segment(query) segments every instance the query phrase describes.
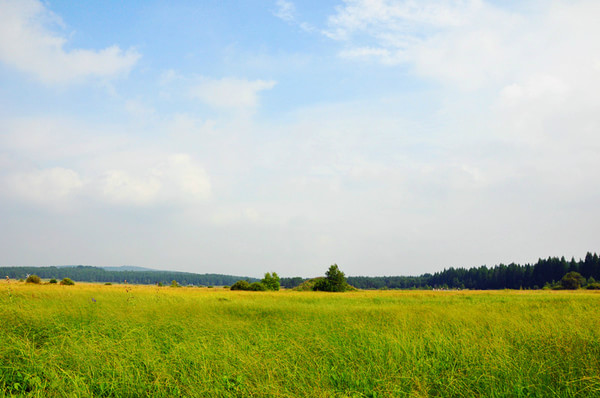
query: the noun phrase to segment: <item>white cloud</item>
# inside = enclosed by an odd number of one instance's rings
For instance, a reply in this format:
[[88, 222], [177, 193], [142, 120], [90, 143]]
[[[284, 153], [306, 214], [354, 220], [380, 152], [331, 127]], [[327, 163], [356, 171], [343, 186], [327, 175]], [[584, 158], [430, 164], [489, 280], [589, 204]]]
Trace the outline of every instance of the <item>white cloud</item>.
[[218, 108], [249, 109], [255, 108], [259, 103], [258, 93], [262, 91], [272, 89], [275, 85], [276, 81], [256, 80], [252, 81], [243, 79], [231, 78], [213, 79], [203, 78], [200, 83], [190, 89], [191, 96], [198, 99], [208, 105]]
[[[207, 200], [211, 195], [210, 180], [203, 166], [190, 154], [177, 149], [170, 149], [158, 144], [143, 144], [132, 138], [123, 138], [121, 130], [126, 127], [110, 125], [93, 126], [67, 119], [30, 117], [26, 120], [18, 119], [1, 121], [0, 126], [0, 178], [4, 196], [42, 206], [46, 203], [62, 208], [77, 203], [85, 205], [84, 201], [113, 205], [144, 206], [171, 204], [177, 207], [182, 207]], [[184, 138], [198, 136], [199, 131], [210, 130], [210, 125], [181, 115], [175, 122], [158, 123], [158, 130], [164, 129], [166, 134], [177, 134]]]
[[74, 196], [80, 193], [84, 184], [79, 174], [73, 170], [60, 167], [23, 172], [21, 172], [5, 176], [4, 181], [6, 192], [18, 200], [22, 200], [35, 205], [43, 207], [58, 208], [65, 208], [71, 203]]
[[276, 5], [277, 9], [273, 11], [273, 15], [288, 23], [288, 24], [297, 26], [301, 29], [306, 32], [312, 33], [318, 30], [311, 24], [305, 21], [299, 21], [298, 19], [296, 7], [294, 3], [290, 1], [286, 0], [277, 0]]
[[128, 73], [141, 56], [135, 50], [124, 51], [115, 45], [99, 50], [80, 49], [64, 50], [67, 39], [47, 27], [52, 23], [62, 25], [60, 18], [51, 12], [39, 0], [0, 0], [0, 61], [13, 67], [31, 74], [43, 82], [49, 84], [58, 84], [76, 82], [90, 77], [105, 78], [111, 78]]
[[480, 1], [441, 2], [443, 1], [422, 1], [418, 2], [408, 1], [380, 0], [345, 0], [344, 5], [336, 8], [336, 14], [330, 16], [328, 20], [328, 29], [324, 32], [329, 37], [340, 40], [347, 40], [360, 34], [370, 35], [383, 42], [400, 44], [405, 43], [405, 39], [412, 41], [411, 35], [415, 33], [421, 33], [444, 27], [453, 27], [462, 25], [468, 20], [473, 9], [480, 7]]
[[290, 1], [284, 0], [277, 0], [276, 5], [277, 9], [274, 13], [275, 16], [287, 22], [294, 21], [296, 12], [295, 4]]
[[176, 113], [168, 123], [165, 128], [172, 136], [184, 138], [185, 137], [201, 136], [215, 134], [215, 128], [216, 122], [213, 120], [203, 120], [186, 113]]
[[156, 199], [162, 187], [160, 180], [153, 175], [134, 175], [122, 170], [108, 170], [100, 181], [100, 191], [104, 199], [113, 204], [138, 205], [148, 205], [153, 203]]
[[420, 2], [383, 0], [346, 0], [328, 20], [327, 35], [343, 44], [340, 56], [347, 58], [372, 58], [387, 64], [405, 64], [412, 68], [415, 74], [463, 89], [499, 88], [513, 83], [522, 84], [540, 74], [568, 82], [573, 76], [574, 66], [590, 78], [596, 68], [600, 44], [596, 38], [600, 33], [600, 27], [594, 17], [600, 13], [600, 3], [592, 1], [557, 1], [545, 5], [531, 2], [520, 8], [508, 7], [479, 0], [453, 2], [430, 0]]
[[[113, 168], [103, 172], [101, 177], [94, 182], [94, 186], [89, 188], [99, 191], [103, 199], [112, 204], [122, 205], [145, 206], [168, 204], [186, 205], [205, 201], [211, 194], [211, 185], [207, 174], [204, 169], [187, 154], [162, 154], [154, 155], [135, 153], [123, 153], [116, 158], [104, 160], [100, 164], [121, 164], [122, 168]], [[130, 156], [138, 165], [129, 160]], [[140, 168], [139, 163], [145, 164]]]
[[[124, 144], [127, 140], [122, 134], [121, 128], [113, 125], [96, 126], [72, 119], [61, 117], [44, 116], [42, 117], [30, 116], [24, 118], [0, 119], [0, 148], [14, 154], [28, 161], [39, 163], [63, 161], [76, 158], [89, 158], [99, 153]], [[107, 134], [108, 130], [113, 134]]]
[[146, 121], [153, 118], [156, 113], [155, 109], [151, 107], [146, 105], [138, 100], [127, 100], [125, 103], [125, 110], [136, 119]]
[[379, 59], [382, 63], [387, 64], [396, 64], [398, 61], [389, 49], [384, 48], [370, 47], [355, 47], [340, 51], [339, 53], [340, 57], [352, 59], [359, 58], [367, 59], [371, 58], [375, 58]]
[[[80, 173], [73, 169], [58, 167], [28, 171], [11, 170], [0, 177], [0, 182], [5, 197], [18, 201], [23, 201], [35, 206], [52, 209], [66, 209], [82, 200], [119, 206], [136, 206], [147, 207], [161, 205], [181, 207], [205, 202], [211, 195], [211, 186], [209, 178], [205, 170], [187, 154], [178, 153], [172, 154], [156, 154], [145, 159], [141, 158], [139, 153], [123, 153], [121, 163], [114, 157], [94, 160], [91, 164], [82, 164]], [[138, 163], [149, 164], [148, 168], [140, 167], [124, 159], [130, 157]]]
[[162, 85], [168, 85], [177, 80], [183, 79], [183, 76], [176, 71], [172, 69], [169, 69], [161, 73], [159, 80], [159, 84]]

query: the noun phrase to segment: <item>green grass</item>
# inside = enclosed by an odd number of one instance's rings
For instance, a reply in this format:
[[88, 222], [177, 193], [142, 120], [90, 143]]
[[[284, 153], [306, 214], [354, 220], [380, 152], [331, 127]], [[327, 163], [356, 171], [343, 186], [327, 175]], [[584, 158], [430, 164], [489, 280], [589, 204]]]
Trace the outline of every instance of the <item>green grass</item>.
[[236, 292], [220, 289], [181, 288], [78, 284], [74, 286], [34, 285], [0, 283], [0, 395], [47, 396], [109, 396], [128, 397], [149, 396], [264, 397], [372, 397], [481, 396], [492, 397], [537, 396], [541, 397], [600, 396], [600, 292], [575, 291], [430, 292], [386, 291], [338, 293], [297, 292]]

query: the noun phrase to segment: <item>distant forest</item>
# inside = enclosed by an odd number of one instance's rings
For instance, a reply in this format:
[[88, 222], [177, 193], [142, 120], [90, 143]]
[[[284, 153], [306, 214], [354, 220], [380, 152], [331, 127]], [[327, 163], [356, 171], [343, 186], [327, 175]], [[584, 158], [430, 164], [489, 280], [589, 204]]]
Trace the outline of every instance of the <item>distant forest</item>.
[[88, 282], [100, 282], [123, 283], [125, 282], [133, 284], [169, 284], [175, 279], [181, 286], [189, 285], [218, 286], [231, 285], [241, 279], [251, 282], [259, 281], [259, 279], [255, 278], [216, 274], [199, 274], [182, 272], [164, 271], [138, 271], [126, 270], [122, 271], [114, 270], [108, 270], [99, 267], [78, 265], [80, 266], [65, 266], [57, 267], [53, 266], [45, 267], [0, 267], [0, 275], [4, 276], [8, 276], [13, 279], [25, 279], [28, 274], [34, 274], [44, 279], [54, 278], [59, 280], [68, 277], [75, 281]]
[[[428, 289], [439, 288], [484, 290], [495, 289], [539, 289], [547, 285], [553, 285], [560, 280], [566, 273], [574, 271], [593, 282], [600, 280], [600, 261], [598, 255], [587, 252], [584, 260], [576, 261], [573, 257], [569, 262], [565, 258], [551, 257], [544, 259], [539, 259], [537, 263], [522, 265], [512, 263], [508, 265], [500, 264], [489, 268], [485, 266], [470, 268], [449, 268], [433, 274], [424, 274], [420, 276], [390, 276], [374, 277], [352, 276], [347, 277], [347, 282], [354, 287], [361, 289]], [[300, 278], [281, 278], [281, 287], [292, 288], [307, 280]]]
[[569, 262], [565, 258], [551, 257], [544, 259], [540, 259], [534, 264], [521, 265], [513, 263], [507, 265], [500, 264], [490, 268], [483, 266], [471, 268], [449, 268], [437, 273], [411, 277], [394, 276], [388, 277], [348, 277], [347, 281], [351, 285], [361, 289], [408, 289], [412, 288], [421, 289], [440, 288], [485, 290], [494, 289], [539, 289], [547, 285], [553, 285], [560, 280], [567, 272], [576, 271], [591, 282], [600, 280], [600, 261], [598, 255], [587, 252], [584, 260], [576, 261], [573, 257]]
[[[574, 271], [579, 273], [590, 282], [600, 281], [600, 260], [597, 254], [588, 252], [583, 260], [572, 259], [568, 261], [563, 257], [550, 257], [546, 259], [540, 259], [534, 264], [500, 264], [489, 268], [485, 265], [472, 268], [449, 268], [433, 274], [424, 274], [420, 276], [388, 276], [376, 277], [348, 276], [347, 283], [360, 289], [426, 289], [439, 288], [484, 290], [495, 289], [540, 289], [547, 285], [553, 285], [569, 272]], [[190, 285], [217, 286], [231, 285], [239, 280], [245, 280], [251, 283], [260, 280], [255, 278], [215, 274], [201, 274], [166, 271], [118, 271], [89, 266], [75, 266], [73, 267], [0, 267], [0, 274], [15, 279], [23, 279], [29, 274], [35, 274], [45, 279], [53, 278], [60, 279], [67, 277], [76, 281], [99, 282], [125, 282], [136, 284], [170, 284], [174, 279], [182, 286]], [[280, 279], [281, 287], [288, 288], [296, 287], [307, 279], [299, 277], [287, 278]]]

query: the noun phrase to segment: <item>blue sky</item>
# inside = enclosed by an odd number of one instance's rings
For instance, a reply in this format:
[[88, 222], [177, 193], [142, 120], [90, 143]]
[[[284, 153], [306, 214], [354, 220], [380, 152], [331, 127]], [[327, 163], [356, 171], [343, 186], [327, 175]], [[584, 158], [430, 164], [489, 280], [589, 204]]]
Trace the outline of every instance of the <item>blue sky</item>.
[[592, 1], [525, 1], [519, 2], [350, 0], [307, 2], [280, 0], [269, 1], [73, 2], [68, 1], [0, 0], [0, 265], [125, 264], [175, 270], [259, 276], [273, 270], [284, 276], [318, 276], [334, 261], [349, 275], [405, 275], [439, 271], [445, 267], [532, 261], [549, 255], [582, 256], [596, 250], [599, 215], [600, 83], [599, 3]]

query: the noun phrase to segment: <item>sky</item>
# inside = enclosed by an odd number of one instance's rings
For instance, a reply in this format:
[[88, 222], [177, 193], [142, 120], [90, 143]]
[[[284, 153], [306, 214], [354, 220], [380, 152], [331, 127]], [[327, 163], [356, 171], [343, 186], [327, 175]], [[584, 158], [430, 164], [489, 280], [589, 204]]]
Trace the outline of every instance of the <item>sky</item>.
[[275, 270], [280, 276], [318, 277], [334, 262], [348, 275], [417, 275], [446, 268], [533, 262], [549, 256], [583, 257], [587, 251], [599, 251], [600, 185], [600, 1], [371, 0], [137, 1], [0, 0], [0, 265], [133, 265], [166, 270], [256, 276]]

